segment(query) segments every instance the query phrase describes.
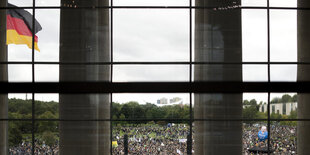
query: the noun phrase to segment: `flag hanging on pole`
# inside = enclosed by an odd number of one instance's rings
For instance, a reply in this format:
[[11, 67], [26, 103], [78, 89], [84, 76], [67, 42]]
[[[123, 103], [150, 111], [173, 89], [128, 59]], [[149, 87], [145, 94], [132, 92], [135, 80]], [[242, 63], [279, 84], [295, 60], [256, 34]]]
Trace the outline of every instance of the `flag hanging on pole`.
[[[34, 32], [33, 29], [33, 16], [27, 11], [23, 9], [8, 9], [7, 12], [7, 45], [10, 44], [26, 44], [31, 50], [32, 48], [32, 32], [36, 33], [43, 29], [36, 19], [35, 21]], [[38, 42], [38, 38], [35, 34], [34, 37], [34, 49], [38, 51], [40, 51], [37, 44]], [[17, 7], [17, 6], [10, 4], [7, 5], [10, 7]]]

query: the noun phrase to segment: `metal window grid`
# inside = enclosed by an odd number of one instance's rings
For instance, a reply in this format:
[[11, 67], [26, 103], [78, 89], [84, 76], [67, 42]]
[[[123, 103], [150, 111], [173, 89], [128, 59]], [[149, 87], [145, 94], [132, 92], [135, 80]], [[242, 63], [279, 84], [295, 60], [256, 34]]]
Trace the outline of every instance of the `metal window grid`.
[[[0, 64], [8, 65], [9, 64], [31, 64], [32, 68], [32, 81], [19, 83], [0, 82], [0, 93], [6, 94], [9, 93], [32, 93], [32, 119], [0, 119], [0, 121], [32, 121], [32, 146], [35, 146], [35, 122], [40, 121], [103, 121], [116, 122], [125, 120], [112, 120], [112, 113], [110, 113], [110, 119], [80, 120], [50, 119], [43, 119], [35, 118], [35, 93], [58, 93], [71, 94], [94, 93], [110, 93], [112, 99], [112, 93], [177, 93], [175, 92], [189, 93], [190, 97], [190, 119], [133, 119], [124, 121], [176, 121], [188, 121], [190, 125], [190, 137], [192, 134], [192, 122], [197, 121], [268, 121], [268, 131], [270, 131], [270, 125], [271, 121], [310, 121], [310, 119], [270, 119], [270, 93], [277, 92], [285, 92], [310, 93], [310, 82], [271, 82], [270, 77], [270, 65], [274, 64], [281, 65], [293, 64], [298, 65], [310, 65], [310, 62], [271, 62], [270, 57], [270, 10], [310, 10], [310, 8], [298, 7], [269, 7], [269, 0], [267, 0], [267, 7], [239, 7], [233, 9], [258, 9], [267, 10], [267, 34], [268, 58], [267, 62], [194, 62], [192, 57], [193, 53], [192, 49], [193, 45], [192, 39], [192, 32], [193, 28], [192, 19], [194, 9], [213, 9], [219, 6], [210, 6], [202, 7], [192, 6], [192, 0], [189, 0], [189, 6], [113, 6], [113, 0], [110, 0], [110, 6], [85, 6], [74, 8], [59, 6], [36, 6], [36, 0], [32, 0], [32, 6], [26, 7], [19, 7], [19, 9], [31, 9], [33, 12], [33, 27], [35, 22], [36, 10], [43, 9], [109, 9], [111, 22], [110, 25], [110, 46], [111, 58], [110, 62], [88, 62], [84, 63], [76, 62], [72, 63], [62, 62], [53, 62], [35, 61], [35, 52], [32, 48], [32, 58], [31, 62], [25, 61], [16, 61], [0, 62]], [[113, 62], [113, 9], [184, 9], [189, 10], [189, 61], [173, 62], [174, 61], [164, 62], [136, 62], [132, 61], [128, 62]], [[189, 65], [189, 82], [129, 82], [125, 83], [107, 82], [35, 82], [35, 64], [64, 65], [111, 65], [111, 71], [110, 80], [113, 81], [113, 65]], [[268, 105], [267, 107], [268, 119], [194, 119], [192, 112], [193, 108], [192, 93], [242, 93], [244, 92], [261, 92], [268, 93]], [[212, 65], [221, 64], [232, 65], [259, 64], [268, 66], [268, 82], [262, 82], [195, 82], [192, 78], [192, 66], [197, 64], [207, 64]], [[270, 133], [268, 136], [268, 150], [270, 145]], [[34, 48], [34, 34], [33, 32], [32, 45]], [[0, 9], [12, 9], [9, 7], [0, 7]], [[112, 139], [112, 124], [111, 126], [111, 141]], [[31, 153], [34, 154], [34, 148]], [[110, 107], [112, 108], [112, 101]]]

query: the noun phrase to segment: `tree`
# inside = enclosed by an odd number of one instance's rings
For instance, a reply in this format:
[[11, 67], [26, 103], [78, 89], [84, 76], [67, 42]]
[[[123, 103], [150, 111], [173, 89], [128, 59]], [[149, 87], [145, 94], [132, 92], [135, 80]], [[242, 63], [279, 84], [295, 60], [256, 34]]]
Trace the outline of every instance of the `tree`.
[[294, 101], [293, 100], [291, 96], [287, 94], [284, 94], [281, 99], [282, 103], [286, 103]]
[[282, 98], [277, 97], [273, 98], [270, 102], [271, 104], [276, 103], [281, 103], [282, 102], [281, 99]]
[[46, 131], [42, 133], [42, 141], [45, 141], [45, 144], [49, 146], [51, 146], [55, 145], [57, 138], [51, 131]]

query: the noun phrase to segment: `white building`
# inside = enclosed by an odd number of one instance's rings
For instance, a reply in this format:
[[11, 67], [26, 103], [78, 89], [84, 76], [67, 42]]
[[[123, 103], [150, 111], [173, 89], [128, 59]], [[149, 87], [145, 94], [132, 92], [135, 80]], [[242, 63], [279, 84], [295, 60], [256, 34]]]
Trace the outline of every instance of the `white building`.
[[[270, 114], [273, 113], [275, 113], [283, 115], [290, 115], [291, 111], [297, 110], [297, 102], [292, 102], [290, 103], [278, 103], [270, 104]], [[267, 112], [267, 104], [262, 104], [264, 105], [260, 105], [259, 110], [261, 112]]]

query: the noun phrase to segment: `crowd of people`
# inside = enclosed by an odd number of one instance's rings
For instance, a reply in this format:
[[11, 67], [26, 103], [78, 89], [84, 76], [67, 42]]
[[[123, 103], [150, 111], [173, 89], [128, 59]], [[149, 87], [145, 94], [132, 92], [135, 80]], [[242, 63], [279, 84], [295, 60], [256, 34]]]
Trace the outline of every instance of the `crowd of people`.
[[[113, 127], [112, 136], [112, 154], [116, 155], [120, 155], [124, 154], [124, 135], [128, 135], [128, 154], [141, 155], [147, 154], [168, 155], [183, 155], [187, 154], [187, 138], [189, 134], [189, 126], [185, 124], [172, 124], [168, 125], [148, 124], [132, 124], [130, 125], [117, 125]], [[272, 150], [274, 154], [297, 154], [297, 144], [296, 126], [287, 126], [278, 124], [270, 125], [270, 150]], [[243, 124], [243, 133], [242, 137], [243, 141], [243, 154], [251, 154], [251, 148], [255, 147], [258, 148], [267, 148], [268, 144], [267, 140], [260, 141], [258, 137], [258, 133], [261, 128], [262, 124]], [[35, 155], [59, 155], [59, 147], [58, 142], [53, 146], [49, 146], [42, 142], [36, 140], [35, 145]], [[32, 155], [32, 146], [31, 142], [23, 142], [17, 146], [10, 147], [9, 151], [9, 155]], [[194, 138], [193, 141], [193, 148], [192, 152], [194, 155]], [[192, 136], [194, 137], [194, 126]]]
[[[35, 147], [34, 154], [37, 155], [58, 155], [59, 153], [59, 145], [57, 144], [53, 146], [49, 146], [44, 143], [44, 141], [39, 143], [37, 139], [35, 143]], [[30, 142], [23, 142], [19, 145], [14, 147], [10, 147], [9, 150], [9, 155], [32, 155], [32, 143]]]
[[172, 154], [186, 154], [187, 150], [187, 137], [189, 133], [189, 126], [184, 124], [171, 124], [171, 126], [167, 125], [168, 126], [154, 125], [149, 126], [147, 125], [140, 125], [124, 127], [115, 127], [113, 131], [113, 141], [117, 141], [117, 145], [114, 145], [112, 149], [113, 149], [112, 154], [119, 155], [124, 154], [124, 134], [128, 135], [128, 154], [142, 155], [147, 154], [169, 155]]
[[[274, 124], [270, 126], [270, 149], [273, 153], [274, 154], [282, 154], [286, 155], [290, 154], [297, 154], [297, 143], [296, 126], [287, 126], [278, 124]], [[243, 154], [248, 154], [252, 153], [249, 150], [254, 147], [263, 148], [268, 148], [268, 140], [260, 141], [258, 137], [258, 133], [260, 129], [261, 124], [254, 124], [252, 125], [244, 125], [243, 132]]]

